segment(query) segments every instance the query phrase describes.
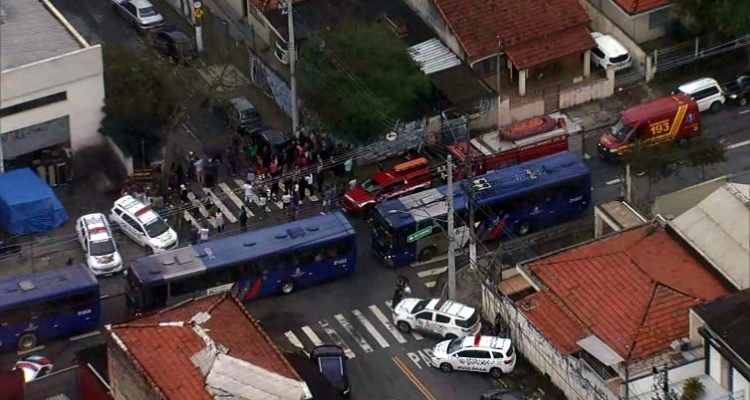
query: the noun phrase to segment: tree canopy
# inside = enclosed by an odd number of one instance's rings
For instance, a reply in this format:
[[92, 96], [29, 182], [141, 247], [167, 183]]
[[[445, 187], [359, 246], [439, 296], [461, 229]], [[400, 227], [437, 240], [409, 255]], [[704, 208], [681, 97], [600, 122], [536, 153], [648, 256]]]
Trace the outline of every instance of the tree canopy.
[[104, 134], [110, 136], [129, 153], [140, 156], [141, 141], [150, 148], [161, 145], [162, 129], [169, 124], [180, 111], [183, 94], [181, 89], [182, 85], [174, 78], [168, 67], [159, 62], [152, 62], [133, 51], [118, 45], [109, 45], [104, 48], [105, 105], [103, 109], [105, 114], [100, 130]]
[[717, 31], [724, 35], [735, 37], [736, 36], [750, 33], [750, 1], [744, 0], [676, 0], [677, 8], [680, 14], [686, 17], [689, 26], [700, 32], [713, 32]]
[[349, 134], [360, 140], [367, 139], [379, 135], [392, 128], [398, 120], [405, 121], [418, 117], [418, 100], [429, 93], [430, 83], [414, 61], [408, 56], [406, 45], [385, 27], [377, 23], [347, 24], [334, 31], [319, 35], [323, 42], [306, 48], [299, 52], [300, 77], [306, 105], [321, 114], [334, 130]]

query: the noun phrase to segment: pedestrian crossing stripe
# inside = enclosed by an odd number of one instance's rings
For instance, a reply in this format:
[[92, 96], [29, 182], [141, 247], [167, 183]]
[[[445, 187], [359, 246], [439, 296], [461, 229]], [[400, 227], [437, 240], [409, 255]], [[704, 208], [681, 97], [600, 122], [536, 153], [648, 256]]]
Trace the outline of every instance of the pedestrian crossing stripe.
[[351, 350], [341, 338], [338, 334], [330, 325], [326, 320], [322, 320], [317, 322], [323, 330], [332, 340], [332, 341], [342, 349], [348, 358], [354, 358], [356, 357], [355, 353]]
[[334, 317], [337, 321], [352, 338], [362, 349], [365, 353], [369, 353], [373, 351], [372, 347], [369, 344], [353, 327], [349, 321], [341, 314], [336, 314]]
[[305, 326], [301, 328], [303, 332], [304, 332], [314, 345], [315, 346], [321, 346], [323, 343], [315, 333], [309, 326]]
[[389, 344], [383, 337], [375, 328], [364, 316], [359, 310], [355, 309], [351, 312], [359, 321], [365, 328], [368, 332], [378, 343], [382, 348], [386, 348], [390, 346]]
[[219, 198], [215, 194], [210, 188], [203, 188], [203, 191], [210, 197], [213, 204], [221, 211], [228, 222], [233, 224], [238, 222], [237, 218], [233, 214]]
[[406, 339], [401, 334], [393, 325], [390, 320], [386, 318], [386, 317], [380, 310], [376, 305], [369, 306], [370, 310], [375, 316], [386, 328], [397, 341], [402, 344], [406, 343]]

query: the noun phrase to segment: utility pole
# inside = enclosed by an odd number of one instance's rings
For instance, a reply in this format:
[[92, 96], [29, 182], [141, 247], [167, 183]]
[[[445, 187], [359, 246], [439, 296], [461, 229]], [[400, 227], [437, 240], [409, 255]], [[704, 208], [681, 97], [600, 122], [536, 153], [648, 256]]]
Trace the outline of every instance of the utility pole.
[[299, 132], [299, 117], [297, 99], [296, 68], [296, 49], [294, 32], [293, 13], [293, 0], [283, 0], [282, 5], [283, 9], [282, 12], [287, 12], [288, 22], [288, 55], [290, 70], [291, 100], [292, 126], [293, 134], [298, 138]]
[[448, 299], [455, 299], [456, 289], [456, 277], [455, 254], [455, 241], [454, 218], [453, 187], [453, 181], [452, 158], [450, 154], [447, 157], [447, 221], [448, 251]]
[[202, 21], [203, 12], [202, 5], [201, 1], [195, 1], [193, 4], [194, 8], [193, 12], [195, 24], [196, 46], [197, 50], [200, 54], [203, 50]]

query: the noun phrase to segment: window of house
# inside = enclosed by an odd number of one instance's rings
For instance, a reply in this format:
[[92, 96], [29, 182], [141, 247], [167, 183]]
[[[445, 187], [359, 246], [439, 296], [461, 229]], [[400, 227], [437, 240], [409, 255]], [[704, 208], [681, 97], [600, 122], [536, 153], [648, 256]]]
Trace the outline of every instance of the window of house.
[[67, 100], [67, 92], [61, 92], [43, 97], [0, 109], [0, 117], [3, 117], [51, 104], [58, 102]]
[[649, 29], [655, 29], [660, 28], [667, 24], [669, 17], [669, 7], [664, 9], [655, 11], [649, 14]]

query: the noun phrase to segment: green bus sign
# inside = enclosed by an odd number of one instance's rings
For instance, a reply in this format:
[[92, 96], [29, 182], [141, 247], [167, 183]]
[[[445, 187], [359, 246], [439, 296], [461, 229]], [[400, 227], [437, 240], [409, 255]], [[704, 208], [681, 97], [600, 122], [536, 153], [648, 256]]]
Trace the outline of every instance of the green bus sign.
[[412, 234], [407, 237], [407, 243], [410, 243], [416, 241], [429, 235], [432, 233], [433, 228], [432, 226], [428, 226], [428, 227], [422, 229]]

